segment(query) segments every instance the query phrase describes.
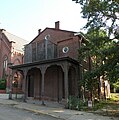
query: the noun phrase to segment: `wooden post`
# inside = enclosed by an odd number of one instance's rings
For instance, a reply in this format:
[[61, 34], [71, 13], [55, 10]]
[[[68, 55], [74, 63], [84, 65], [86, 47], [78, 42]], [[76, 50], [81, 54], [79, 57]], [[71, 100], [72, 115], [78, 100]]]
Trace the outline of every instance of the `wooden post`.
[[42, 76], [41, 91], [41, 93], [42, 105], [45, 105], [44, 100], [44, 81], [45, 83], [44, 79], [45, 71], [45, 67], [42, 66], [41, 70]]

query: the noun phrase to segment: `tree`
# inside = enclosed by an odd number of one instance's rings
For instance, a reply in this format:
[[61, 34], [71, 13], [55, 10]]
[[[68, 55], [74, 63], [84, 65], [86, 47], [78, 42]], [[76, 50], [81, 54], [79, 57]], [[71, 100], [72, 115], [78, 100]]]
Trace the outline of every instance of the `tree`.
[[119, 1], [117, 0], [73, 0], [71, 1], [76, 1], [76, 3], [80, 3], [82, 11], [81, 10], [82, 16], [82, 17], [87, 19], [87, 23], [85, 27], [87, 29], [91, 29], [89, 28], [96, 29], [94, 28], [98, 29], [102, 28], [105, 29], [106, 32], [107, 30], [109, 37], [112, 33], [114, 36], [115, 32], [117, 34], [116, 32], [118, 28], [119, 20]]
[[[102, 77], [109, 80], [113, 83], [117, 81], [118, 81], [119, 75], [119, 51], [118, 53], [119, 47], [119, 1], [117, 0], [71, 0], [74, 1], [80, 4], [81, 6], [82, 12], [81, 10], [82, 16], [83, 18], [87, 19], [87, 23], [84, 27], [88, 32], [84, 35], [88, 40], [88, 41], [85, 46], [82, 46], [79, 50], [79, 61], [83, 61], [83, 59], [88, 58], [90, 57], [92, 61], [92, 66], [90, 70], [85, 72], [83, 78], [84, 78], [83, 82], [85, 83], [88, 90], [93, 94], [92, 91], [96, 90], [98, 87], [98, 91], [99, 91], [99, 84], [100, 76], [104, 76]], [[111, 37], [109, 36], [113, 36], [113, 40]], [[98, 96], [99, 95], [101, 94], [98, 92]]]
[[[82, 61], [87, 58], [90, 59], [88, 58], [92, 59], [89, 61], [88, 59], [87, 61], [91, 62], [91, 66], [89, 70], [85, 72], [84, 71], [83, 83], [85, 87], [86, 85], [87, 90], [89, 90], [91, 94], [92, 97], [92, 93], [94, 95], [96, 95], [96, 92], [92, 92], [98, 90], [98, 93], [97, 91], [99, 98], [100, 96], [100, 85], [99, 87], [100, 81], [100, 76], [104, 76], [105, 75], [106, 77], [107, 70], [104, 68], [108, 68], [108, 66], [105, 67], [106, 64], [104, 62], [105, 58], [107, 58], [107, 56], [104, 51], [108, 49], [108, 48], [112, 46], [113, 42], [109, 40], [109, 37], [107, 37], [106, 32], [103, 30], [91, 29], [87, 32], [88, 33], [84, 35], [88, 40], [88, 41], [85, 46], [81, 46], [81, 48], [79, 50], [79, 60]], [[83, 62], [82, 63], [83, 65]]]

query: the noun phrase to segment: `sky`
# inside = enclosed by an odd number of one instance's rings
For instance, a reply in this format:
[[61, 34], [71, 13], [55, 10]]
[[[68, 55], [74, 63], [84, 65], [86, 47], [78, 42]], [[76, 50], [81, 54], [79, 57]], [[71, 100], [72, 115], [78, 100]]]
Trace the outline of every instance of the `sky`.
[[82, 18], [81, 17], [80, 11], [81, 11], [80, 5], [71, 0], [0, 0], [0, 28], [3, 29], [4, 29], [9, 32], [26, 40], [30, 41], [38, 35], [38, 29], [44, 30], [46, 27], [54, 28], [55, 27], [55, 23], [56, 21], [60, 21], [60, 29], [78, 32], [82, 30], [81, 29], [85, 24], [86, 22], [87, 21]]

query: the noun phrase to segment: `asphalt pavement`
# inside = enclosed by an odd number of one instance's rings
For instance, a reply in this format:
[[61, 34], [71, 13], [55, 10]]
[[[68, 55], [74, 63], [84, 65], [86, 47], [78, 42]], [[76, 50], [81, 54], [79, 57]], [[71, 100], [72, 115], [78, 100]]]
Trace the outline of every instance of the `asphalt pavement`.
[[63, 119], [58, 119], [54, 117], [48, 116], [50, 115], [46, 115], [40, 114], [41, 115], [34, 113], [36, 112], [25, 111], [27, 110], [19, 109], [15, 108], [9, 105], [1, 105], [0, 103], [0, 120], [61, 120]]
[[88, 112], [79, 111], [66, 109], [61, 105], [57, 103], [53, 102], [46, 102], [46, 105], [45, 106], [41, 105], [41, 103], [37, 101], [38, 102], [30, 101], [24, 102], [16, 100], [14, 100], [4, 99], [0, 98], [0, 104], [5, 105], [9, 105], [14, 107], [18, 109], [21, 109], [37, 113], [38, 114], [48, 115], [54, 117], [58, 119], [59, 118], [63, 119], [64, 120], [119, 120], [119, 118], [111, 117], [103, 116], [96, 114], [95, 114]]

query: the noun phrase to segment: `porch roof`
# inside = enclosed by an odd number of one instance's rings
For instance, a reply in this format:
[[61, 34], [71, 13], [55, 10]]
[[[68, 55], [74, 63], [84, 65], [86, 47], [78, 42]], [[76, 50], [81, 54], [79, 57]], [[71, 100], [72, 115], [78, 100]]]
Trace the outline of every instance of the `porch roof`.
[[27, 63], [19, 65], [14, 65], [16, 66], [13, 65], [8, 68], [14, 69], [23, 68], [25, 68], [26, 67], [39, 65], [46, 64], [54, 63], [63, 62], [68, 61], [66, 62], [72, 63], [76, 65], [80, 65], [79, 62], [69, 57], [61, 57], [63, 58], [58, 58], [46, 60], [38, 61], [30, 63]]

